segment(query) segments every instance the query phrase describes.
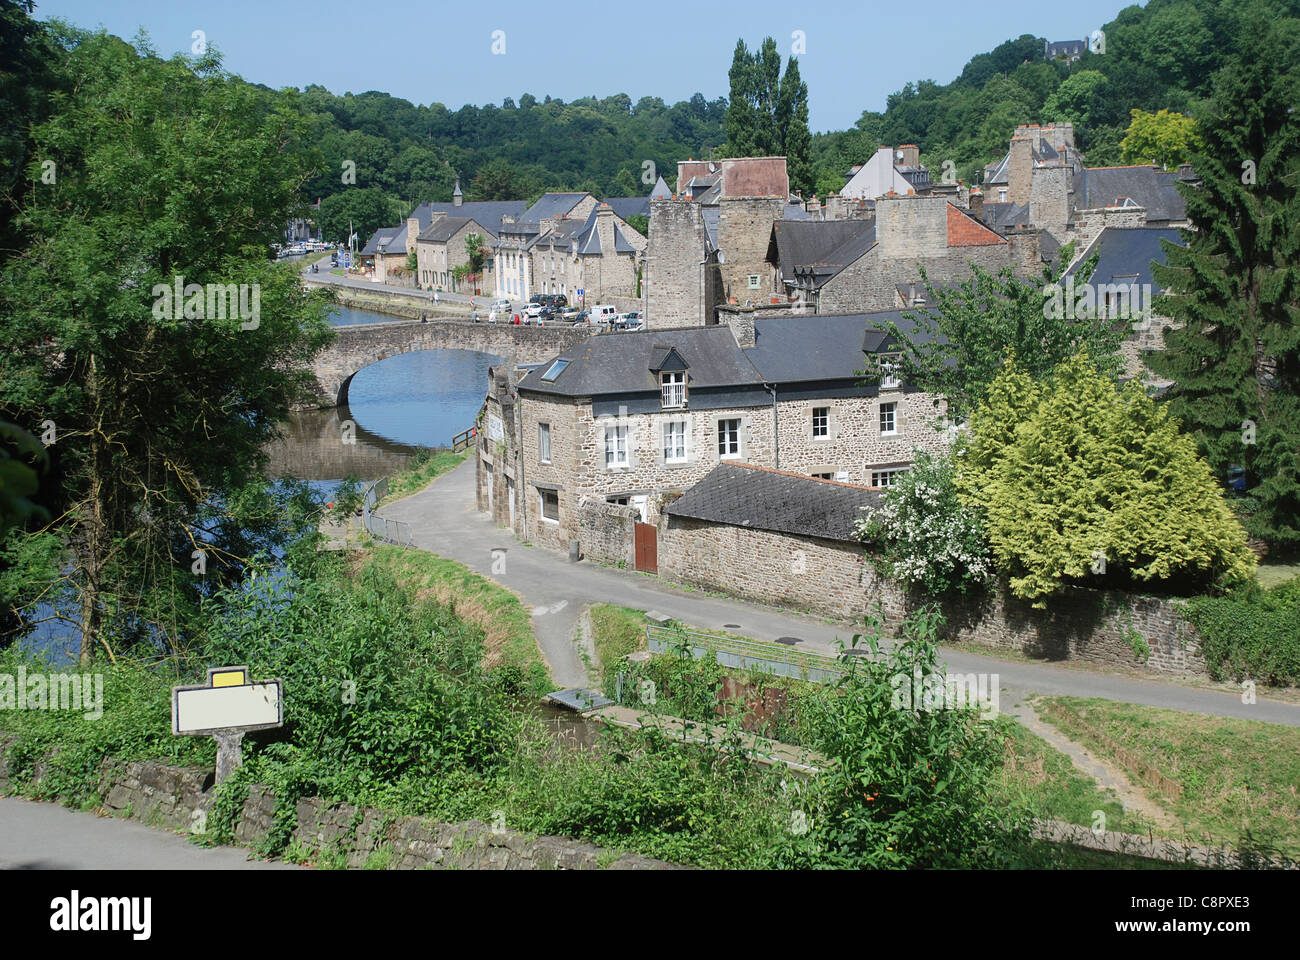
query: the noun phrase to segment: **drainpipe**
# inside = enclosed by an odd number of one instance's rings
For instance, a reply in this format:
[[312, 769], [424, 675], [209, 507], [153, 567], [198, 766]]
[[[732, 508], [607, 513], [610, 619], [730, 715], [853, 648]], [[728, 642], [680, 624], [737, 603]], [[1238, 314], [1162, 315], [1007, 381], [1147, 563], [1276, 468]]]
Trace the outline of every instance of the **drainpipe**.
[[[518, 481], [516, 485], [516, 498], [520, 504], [520, 517], [523, 534], [522, 539], [527, 542], [528, 536], [527, 504], [531, 498], [527, 495], [524, 471], [524, 460], [522, 456], [522, 450], [524, 442], [522, 431], [522, 398], [511, 383], [510, 387], [515, 396], [516, 418], [517, 427], [516, 432], [516, 457]], [[512, 379], [514, 375], [513, 369], [508, 376]]]
[[774, 469], [779, 469], [779, 439], [778, 418], [777, 393], [775, 385], [770, 385], [764, 382], [763, 387], [770, 392], [772, 396], [773, 431], [774, 447]]

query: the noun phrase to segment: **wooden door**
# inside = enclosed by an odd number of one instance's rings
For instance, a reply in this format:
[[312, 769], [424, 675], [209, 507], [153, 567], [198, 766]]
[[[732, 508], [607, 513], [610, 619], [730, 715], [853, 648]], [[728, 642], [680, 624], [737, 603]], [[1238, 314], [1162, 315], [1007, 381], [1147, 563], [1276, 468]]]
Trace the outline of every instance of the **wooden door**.
[[634, 522], [634, 542], [635, 570], [657, 574], [657, 529], [655, 525], [646, 523]]

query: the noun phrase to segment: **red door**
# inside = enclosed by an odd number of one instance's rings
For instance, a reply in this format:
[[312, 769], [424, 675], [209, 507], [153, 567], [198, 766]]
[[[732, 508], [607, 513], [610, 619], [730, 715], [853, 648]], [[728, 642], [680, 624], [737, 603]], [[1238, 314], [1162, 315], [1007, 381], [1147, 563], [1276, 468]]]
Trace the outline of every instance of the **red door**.
[[634, 522], [634, 540], [635, 570], [657, 574], [657, 529], [655, 525], [646, 523]]

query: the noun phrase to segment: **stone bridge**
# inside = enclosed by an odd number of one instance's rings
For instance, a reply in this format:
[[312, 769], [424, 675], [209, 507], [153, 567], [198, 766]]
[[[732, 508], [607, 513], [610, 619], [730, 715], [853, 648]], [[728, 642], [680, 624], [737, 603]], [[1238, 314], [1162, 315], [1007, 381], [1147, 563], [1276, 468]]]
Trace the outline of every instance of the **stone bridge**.
[[423, 350], [458, 350], [475, 351], [495, 356], [507, 363], [541, 363], [592, 335], [590, 329], [561, 326], [544, 327], [438, 320], [425, 323], [411, 321], [337, 326], [337, 340], [317, 356], [313, 368], [321, 390], [320, 407], [346, 406], [351, 380], [361, 369], [392, 356]]

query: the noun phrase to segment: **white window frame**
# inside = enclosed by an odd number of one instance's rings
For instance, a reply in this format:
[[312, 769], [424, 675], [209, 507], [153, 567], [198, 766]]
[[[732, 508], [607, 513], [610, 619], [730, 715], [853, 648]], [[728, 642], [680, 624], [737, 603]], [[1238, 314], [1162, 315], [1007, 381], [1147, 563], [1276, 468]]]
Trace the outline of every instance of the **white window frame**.
[[628, 433], [628, 425], [611, 425], [606, 427], [604, 432], [605, 462], [606, 469], [622, 468], [629, 466]]
[[[824, 406], [822, 407], [813, 407], [811, 415], [812, 438], [829, 438], [830, 406]], [[823, 411], [819, 433], [819, 418], [818, 411]]]
[[678, 409], [683, 408], [687, 405], [686, 392], [686, 375], [684, 371], [671, 371], [661, 373], [660, 377], [661, 393], [661, 409]]
[[546, 422], [538, 422], [538, 440], [539, 462], [546, 464], [551, 464], [551, 443], [550, 424]]
[[[741, 418], [722, 418], [717, 421], [717, 435], [719, 459], [739, 459], [741, 455], [741, 434], [743, 425]], [[727, 431], [727, 447], [731, 448], [734, 439], [734, 451], [729, 449], [725, 453], [723, 448], [724, 442], [724, 424], [735, 424], [734, 437], [730, 436], [731, 431]]]
[[[899, 434], [898, 425], [898, 402], [881, 403], [878, 417], [881, 436], [895, 436]], [[887, 412], [888, 414], [889, 430], [885, 426]]]
[[896, 484], [900, 476], [907, 471], [908, 467], [894, 467], [878, 470], [871, 470], [871, 486], [876, 488], [887, 489]]
[[[670, 464], [686, 463], [688, 459], [687, 450], [687, 422], [683, 420], [673, 420], [663, 422], [663, 448], [664, 462]], [[677, 435], [678, 443], [674, 444], [672, 434]]]
[[747, 275], [747, 288], [750, 290], [756, 290], [761, 289], [761, 275]]

